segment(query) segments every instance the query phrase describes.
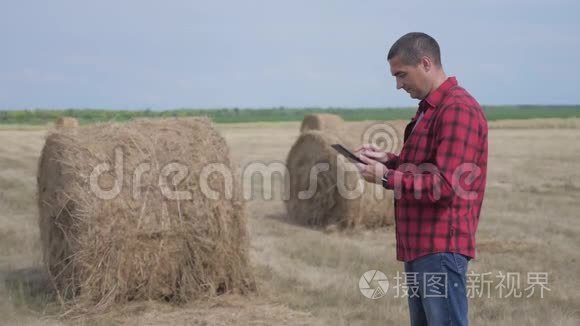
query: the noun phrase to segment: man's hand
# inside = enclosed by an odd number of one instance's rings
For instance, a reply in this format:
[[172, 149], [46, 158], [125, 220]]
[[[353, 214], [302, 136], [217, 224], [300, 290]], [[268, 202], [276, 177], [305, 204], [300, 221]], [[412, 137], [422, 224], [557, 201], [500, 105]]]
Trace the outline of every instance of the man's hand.
[[354, 149], [354, 154], [356, 154], [363, 155], [376, 161], [380, 162], [384, 164], [388, 161], [388, 156], [386, 152], [381, 151], [378, 147], [373, 144], [364, 144]]
[[383, 163], [376, 160], [368, 157], [362, 154], [357, 155], [362, 161], [366, 163], [366, 165], [361, 163], [355, 163], [358, 169], [364, 179], [369, 182], [380, 184], [383, 176], [388, 172], [388, 168]]

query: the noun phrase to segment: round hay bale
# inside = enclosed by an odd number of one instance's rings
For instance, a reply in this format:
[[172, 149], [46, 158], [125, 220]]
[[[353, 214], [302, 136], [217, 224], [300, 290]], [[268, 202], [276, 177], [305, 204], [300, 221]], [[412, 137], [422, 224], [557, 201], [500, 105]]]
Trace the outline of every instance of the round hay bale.
[[404, 130], [409, 121], [398, 121], [394, 120], [388, 121], [374, 120], [376, 121], [367, 121], [349, 122], [348, 126], [343, 134], [348, 138], [353, 140], [357, 145], [371, 143], [375, 145], [383, 151], [398, 154], [402, 148], [403, 142]]
[[310, 131], [301, 134], [289, 152], [287, 159], [288, 172], [285, 178], [286, 185], [290, 192], [285, 201], [289, 218], [299, 224], [317, 226], [326, 226], [337, 225], [342, 228], [361, 226], [370, 227], [378, 227], [392, 224], [394, 220], [392, 192], [384, 190], [381, 185], [377, 185], [365, 182], [356, 169], [355, 165], [347, 161], [332, 148], [330, 144], [339, 143], [352, 150], [354, 144], [350, 141], [339, 136], [318, 131]]
[[[40, 158], [38, 174], [39, 223], [44, 260], [60, 297], [78, 304], [103, 310], [116, 302], [140, 299], [159, 299], [179, 302], [228, 292], [245, 293], [256, 288], [248, 261], [248, 239], [239, 179], [231, 161], [227, 144], [207, 118], [192, 119], [139, 120], [123, 124], [99, 124], [85, 127], [76, 135], [58, 131], [48, 136]], [[209, 166], [224, 170], [201, 177]], [[208, 195], [207, 187], [216, 192]]]
[[300, 131], [301, 133], [306, 132], [312, 130], [317, 130], [331, 132], [335, 133], [340, 132], [344, 129], [344, 123], [343, 119], [339, 116], [334, 114], [320, 113], [322, 114], [311, 114], [305, 115], [301, 125]]
[[70, 117], [60, 117], [55, 121], [55, 125], [56, 129], [73, 129], [78, 128], [79, 124], [78, 120], [76, 118]]

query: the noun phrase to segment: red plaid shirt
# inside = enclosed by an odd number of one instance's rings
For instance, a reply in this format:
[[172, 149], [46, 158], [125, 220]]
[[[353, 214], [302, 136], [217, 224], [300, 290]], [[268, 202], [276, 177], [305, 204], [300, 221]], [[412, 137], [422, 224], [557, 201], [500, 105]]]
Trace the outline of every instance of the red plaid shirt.
[[[431, 92], [428, 97], [421, 101], [416, 115], [407, 126], [405, 130], [404, 144], [399, 156], [389, 153], [386, 189], [394, 189], [397, 253], [397, 259], [408, 262], [424, 255], [439, 252], [454, 252], [475, 258], [475, 237], [485, 190], [488, 152], [488, 128], [484, 112], [475, 99], [464, 89], [458, 85], [455, 77], [450, 77], [437, 89]], [[422, 112], [424, 116], [417, 121]]]

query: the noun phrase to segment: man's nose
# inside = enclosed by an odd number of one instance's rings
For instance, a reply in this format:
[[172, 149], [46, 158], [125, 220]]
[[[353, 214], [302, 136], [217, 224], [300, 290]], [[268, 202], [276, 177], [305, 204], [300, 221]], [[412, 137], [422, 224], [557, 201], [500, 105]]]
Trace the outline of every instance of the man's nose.
[[396, 85], [397, 90], [401, 89], [402, 87], [403, 89], [403, 84], [404, 83], [400, 82], [397, 78]]

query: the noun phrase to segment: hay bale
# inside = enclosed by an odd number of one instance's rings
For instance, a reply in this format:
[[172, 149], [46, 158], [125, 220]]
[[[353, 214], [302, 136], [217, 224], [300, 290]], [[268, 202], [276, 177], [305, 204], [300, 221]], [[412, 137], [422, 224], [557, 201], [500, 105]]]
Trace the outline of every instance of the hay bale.
[[[233, 172], [233, 191], [228, 199], [223, 174], [213, 173], [207, 179], [207, 185], [218, 193], [220, 198], [211, 198], [203, 194], [199, 176], [203, 168], [212, 162], [231, 170], [232, 164], [227, 144], [207, 118], [193, 119], [142, 120], [121, 124], [101, 124], [85, 127], [75, 137], [70, 133], [56, 131], [47, 138], [39, 164], [38, 176], [39, 222], [44, 261], [61, 298], [81, 305], [105, 309], [113, 303], [137, 299], [160, 299], [180, 302], [227, 292], [245, 293], [254, 290], [255, 285], [248, 261], [248, 242], [244, 209], [237, 170]], [[186, 174], [172, 173], [170, 167], [186, 168]], [[111, 169], [95, 177], [96, 171], [107, 168], [106, 163]], [[183, 191], [177, 197], [172, 191]]]
[[330, 132], [335, 133], [340, 133], [344, 128], [344, 123], [343, 119], [339, 116], [334, 114], [329, 114], [323, 113], [321, 114], [311, 114], [305, 115], [301, 125], [300, 131], [301, 133], [313, 130], [317, 130]]
[[[288, 173], [285, 177], [286, 185], [289, 189], [289, 195], [285, 201], [289, 218], [299, 224], [317, 226], [326, 226], [337, 225], [342, 228], [361, 226], [369, 227], [378, 227], [393, 224], [394, 218], [392, 192], [384, 190], [381, 185], [377, 185], [365, 182], [353, 164], [348, 162], [329, 145], [339, 142], [348, 148], [354, 148], [354, 141], [331, 134], [318, 131], [310, 131], [301, 134], [289, 152], [287, 159]], [[312, 189], [315, 184], [317, 189], [310, 196], [306, 193], [308, 189]], [[329, 169], [324, 171], [325, 164]]]
[[79, 124], [78, 120], [76, 118], [70, 117], [60, 117], [55, 121], [55, 125], [56, 129], [73, 129], [78, 128]]
[[400, 153], [403, 143], [404, 131], [408, 121], [393, 120], [387, 121], [375, 120], [377, 121], [369, 121], [349, 122], [346, 130], [341, 134], [345, 137], [354, 141], [356, 145], [372, 143], [385, 152], [391, 152], [396, 154]]

